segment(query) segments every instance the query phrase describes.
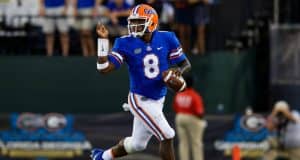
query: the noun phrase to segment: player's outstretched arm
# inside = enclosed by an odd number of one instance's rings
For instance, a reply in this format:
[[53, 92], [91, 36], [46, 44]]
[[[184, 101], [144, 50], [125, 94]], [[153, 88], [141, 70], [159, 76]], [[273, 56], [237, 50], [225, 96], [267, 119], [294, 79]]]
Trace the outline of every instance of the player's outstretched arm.
[[186, 73], [191, 70], [191, 64], [187, 58], [181, 62], [177, 64], [177, 67], [173, 68], [172, 68], [175, 74], [178, 76], [182, 75], [182, 74]]
[[182, 74], [183, 74], [191, 70], [191, 64], [187, 58], [186, 59], [178, 64], [179, 69], [181, 73]]
[[101, 73], [108, 73], [114, 70], [115, 67], [113, 63], [109, 62], [108, 58], [109, 48], [109, 41], [108, 37], [109, 33], [106, 27], [102, 24], [97, 24], [96, 31], [97, 34], [99, 38], [98, 37], [97, 48], [97, 53], [98, 57], [97, 64], [97, 70]]

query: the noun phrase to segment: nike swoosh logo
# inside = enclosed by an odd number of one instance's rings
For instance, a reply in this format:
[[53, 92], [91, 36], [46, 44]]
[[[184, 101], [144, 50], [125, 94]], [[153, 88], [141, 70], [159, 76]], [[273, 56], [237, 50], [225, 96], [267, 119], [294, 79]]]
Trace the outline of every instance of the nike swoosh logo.
[[164, 47], [160, 47], [158, 48], [156, 49], [159, 50], [160, 50]]

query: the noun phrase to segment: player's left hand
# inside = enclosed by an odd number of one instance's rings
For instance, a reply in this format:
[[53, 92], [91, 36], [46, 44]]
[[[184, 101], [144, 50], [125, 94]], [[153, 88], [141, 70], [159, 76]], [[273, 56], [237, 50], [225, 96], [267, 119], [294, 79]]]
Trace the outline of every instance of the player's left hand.
[[98, 22], [96, 29], [97, 35], [101, 38], [108, 38], [109, 33], [107, 29], [103, 24], [99, 23]]
[[122, 107], [124, 111], [129, 111], [130, 109], [130, 107], [128, 103], [123, 103]]

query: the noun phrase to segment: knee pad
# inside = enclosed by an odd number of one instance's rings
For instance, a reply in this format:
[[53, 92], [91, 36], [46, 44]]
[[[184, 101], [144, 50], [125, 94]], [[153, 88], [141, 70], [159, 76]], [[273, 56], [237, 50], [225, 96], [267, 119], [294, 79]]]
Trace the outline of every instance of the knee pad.
[[175, 137], [175, 133], [174, 129], [171, 128], [167, 133], [165, 136], [166, 136], [166, 139], [173, 139]]
[[126, 137], [124, 141], [124, 147], [127, 153], [132, 153], [144, 150], [146, 148], [147, 144], [142, 143], [133, 141], [132, 138], [133, 137]]

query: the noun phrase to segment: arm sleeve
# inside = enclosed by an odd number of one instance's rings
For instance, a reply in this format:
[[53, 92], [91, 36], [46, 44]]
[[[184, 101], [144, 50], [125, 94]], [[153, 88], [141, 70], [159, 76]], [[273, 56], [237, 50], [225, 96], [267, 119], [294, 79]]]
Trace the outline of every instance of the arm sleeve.
[[114, 64], [116, 69], [121, 68], [119, 67], [123, 64], [125, 55], [123, 53], [125, 52], [122, 52], [121, 43], [119, 38], [117, 38], [112, 49], [112, 51], [113, 52], [109, 53], [108, 58], [110, 62]]
[[170, 32], [169, 36], [168, 34], [169, 50], [170, 48], [169, 56], [169, 60], [171, 65], [176, 64], [184, 60], [185, 58], [186, 60], [186, 56], [183, 52], [182, 48], [178, 39], [174, 33], [175, 32]]

